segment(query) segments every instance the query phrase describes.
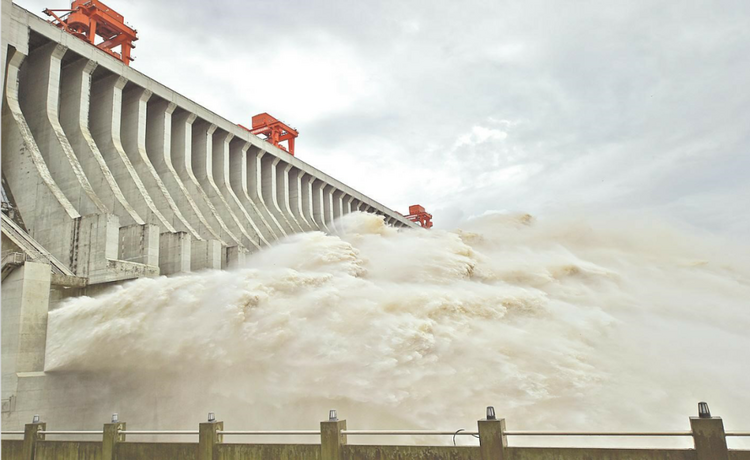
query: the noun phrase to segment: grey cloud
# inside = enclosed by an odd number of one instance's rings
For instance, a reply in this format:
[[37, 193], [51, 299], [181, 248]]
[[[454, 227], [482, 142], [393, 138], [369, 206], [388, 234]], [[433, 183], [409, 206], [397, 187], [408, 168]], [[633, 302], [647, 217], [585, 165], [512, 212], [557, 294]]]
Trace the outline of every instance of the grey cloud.
[[[276, 114], [301, 129], [297, 156], [316, 165], [334, 169], [337, 177], [397, 210], [418, 202], [431, 209], [439, 226], [458, 225], [462, 219], [491, 210], [507, 209], [542, 213], [574, 208], [660, 211], [704, 228], [737, 233], [749, 228], [747, 178], [750, 167], [750, 84], [750, 3], [739, 1], [709, 2], [447, 2], [319, 2], [141, 1], [109, 0], [141, 32], [134, 66], [230, 119], [245, 123], [258, 110]], [[313, 59], [329, 59], [344, 76], [351, 68], [363, 73], [368, 91], [332, 110], [321, 103], [320, 113], [301, 125], [294, 120], [307, 101], [303, 99], [268, 108], [256, 102], [262, 91], [278, 91], [271, 80], [267, 88], [243, 87], [243, 75], [224, 75], [220, 87], [212, 87], [211, 65], [234, 58], [262, 61], [285, 47], [298, 48]], [[457, 141], [477, 127], [502, 130], [508, 137], [457, 146]], [[290, 81], [301, 84], [311, 78], [310, 70], [289, 61]], [[503, 175], [503, 171], [525, 172], [490, 184], [480, 179]], [[48, 1], [21, 1], [21, 5], [41, 10]]]

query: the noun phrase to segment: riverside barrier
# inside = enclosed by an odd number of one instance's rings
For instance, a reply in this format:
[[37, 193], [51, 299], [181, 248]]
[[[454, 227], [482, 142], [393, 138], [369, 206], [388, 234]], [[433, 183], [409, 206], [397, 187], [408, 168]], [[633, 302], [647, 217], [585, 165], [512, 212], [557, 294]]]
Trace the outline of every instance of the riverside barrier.
[[[727, 449], [727, 437], [750, 437], [750, 432], [725, 432], [722, 418], [711, 416], [707, 404], [699, 403], [699, 416], [690, 418], [691, 431], [645, 432], [575, 432], [553, 431], [506, 431], [505, 420], [496, 418], [494, 408], [488, 406], [486, 417], [478, 422], [478, 431], [398, 430], [348, 430], [346, 420], [339, 420], [335, 410], [330, 411], [328, 420], [321, 422], [319, 430], [260, 431], [225, 431], [223, 421], [217, 421], [213, 413], [209, 413], [207, 422], [199, 424], [199, 430], [130, 430], [114, 413], [111, 421], [97, 431], [50, 431], [38, 416], [21, 431], [2, 431], [2, 458], [10, 460], [125, 460], [158, 459], [201, 460], [259, 460], [263, 459], [362, 460], [398, 459], [473, 460], [742, 460], [750, 460], [750, 450]], [[513, 447], [507, 439], [522, 436], [631, 437], [692, 437], [693, 449], [640, 448], [538, 447]], [[454, 446], [392, 445], [348, 444], [349, 436], [452, 436]], [[224, 442], [234, 436], [304, 436], [319, 437], [319, 444], [245, 444]], [[125, 439], [129, 436], [198, 437], [198, 442], [135, 442]], [[479, 446], [455, 446], [455, 436], [472, 436], [478, 438]], [[90, 440], [53, 440], [58, 436], [85, 438]], [[9, 439], [20, 435], [23, 439]]]

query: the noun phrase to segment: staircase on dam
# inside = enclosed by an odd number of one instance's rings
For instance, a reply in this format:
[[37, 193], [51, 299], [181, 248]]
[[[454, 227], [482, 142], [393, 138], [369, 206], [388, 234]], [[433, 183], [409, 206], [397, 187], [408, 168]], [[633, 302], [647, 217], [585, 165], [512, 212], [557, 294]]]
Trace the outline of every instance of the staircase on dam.
[[[206, 269], [225, 269], [242, 264], [247, 254], [268, 246], [292, 233], [312, 231], [339, 233], [337, 219], [356, 210], [380, 215], [393, 227], [417, 227], [410, 220], [123, 63], [111, 54], [52, 25], [8, 0], [2, 1], [2, 64], [4, 68], [2, 114], [2, 165], [4, 210], [13, 210], [14, 219], [2, 215], [3, 275], [2, 288], [3, 400], [23, 417], [43, 406], [39, 391], [42, 387], [47, 312], [67, 297], [92, 294], [122, 281], [143, 277], [177, 274]], [[15, 417], [3, 412], [3, 423], [16, 423]]]

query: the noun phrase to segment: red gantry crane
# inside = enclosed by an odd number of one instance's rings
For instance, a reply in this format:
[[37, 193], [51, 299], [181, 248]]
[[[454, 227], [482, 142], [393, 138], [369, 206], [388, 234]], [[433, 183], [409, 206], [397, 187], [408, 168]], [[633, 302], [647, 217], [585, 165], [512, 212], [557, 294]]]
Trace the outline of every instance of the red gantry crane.
[[[257, 136], [263, 135], [265, 140], [294, 156], [295, 146], [295, 140], [299, 135], [298, 131], [290, 127], [281, 121], [266, 113], [262, 113], [252, 117], [252, 130], [240, 124], [239, 126]], [[285, 141], [287, 142], [287, 147], [280, 144]]]
[[420, 225], [424, 228], [429, 229], [433, 226], [432, 220], [432, 215], [426, 212], [425, 208], [420, 205], [410, 205], [409, 208], [409, 215], [405, 216], [405, 218], [411, 221]]
[[[130, 55], [134, 47], [133, 42], [137, 40], [137, 31], [125, 24], [124, 17], [110, 8], [99, 0], [73, 0], [70, 9], [45, 9], [44, 13], [53, 18], [50, 22], [69, 33], [93, 45], [120, 60], [128, 66], [133, 59]], [[263, 136], [263, 139], [294, 156], [295, 152], [295, 139], [299, 136], [299, 132], [265, 112], [252, 117], [252, 130], [240, 124], [239, 126], [257, 136]], [[431, 214], [427, 213], [421, 205], [412, 205], [406, 218], [428, 229], [433, 226]], [[97, 44], [97, 36], [103, 40]], [[113, 51], [120, 46], [120, 52]], [[286, 141], [286, 146], [282, 145]], [[56, 13], [65, 13], [60, 15]]]
[[[45, 9], [44, 13], [54, 18], [50, 22], [69, 33], [93, 45], [120, 60], [128, 66], [133, 59], [130, 55], [134, 47], [133, 42], [137, 40], [137, 30], [125, 25], [124, 17], [110, 8], [100, 1], [96, 0], [73, 0], [70, 9]], [[95, 43], [97, 36], [103, 40], [99, 43]], [[120, 46], [120, 53], [113, 50]], [[61, 15], [55, 14], [65, 12]]]

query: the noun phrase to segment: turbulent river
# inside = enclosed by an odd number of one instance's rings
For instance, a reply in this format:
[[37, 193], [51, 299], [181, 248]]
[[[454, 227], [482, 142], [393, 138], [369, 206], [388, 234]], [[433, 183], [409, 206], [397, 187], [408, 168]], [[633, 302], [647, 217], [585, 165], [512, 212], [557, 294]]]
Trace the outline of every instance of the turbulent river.
[[750, 258], [747, 251], [709, 235], [696, 236], [663, 224], [533, 218], [527, 215], [490, 215], [467, 222], [460, 231], [395, 230], [373, 215], [354, 213], [341, 220], [342, 235], [330, 236], [317, 232], [294, 235], [251, 257], [241, 269], [135, 280], [96, 296], [68, 299], [50, 313], [46, 368], [50, 375], [74, 375], [103, 382], [92, 396], [92, 406], [103, 418], [118, 410], [131, 429], [194, 428], [212, 410], [228, 429], [314, 429], [333, 407], [352, 429], [474, 429], [486, 406], [493, 404], [510, 429], [623, 430], [686, 430], [699, 401], [707, 400], [729, 430], [750, 430]]

